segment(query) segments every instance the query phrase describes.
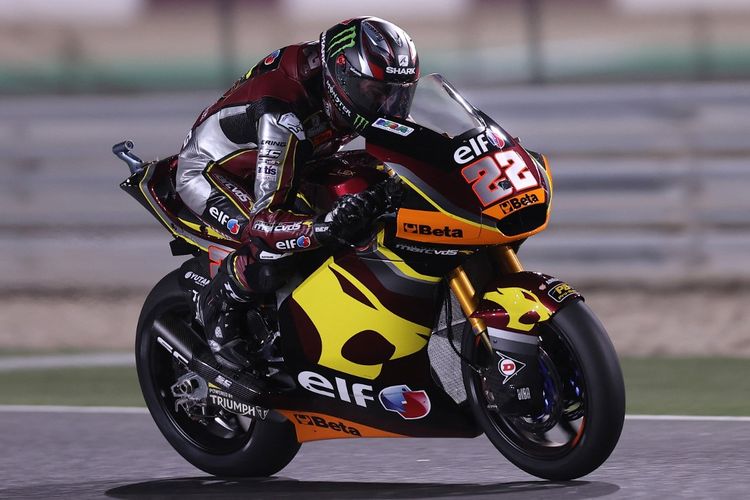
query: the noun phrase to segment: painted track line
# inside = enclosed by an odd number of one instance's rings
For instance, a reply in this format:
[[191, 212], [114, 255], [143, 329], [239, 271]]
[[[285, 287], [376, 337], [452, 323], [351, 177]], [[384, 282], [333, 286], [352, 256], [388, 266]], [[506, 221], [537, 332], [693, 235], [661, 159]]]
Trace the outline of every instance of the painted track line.
[[660, 421], [703, 421], [726, 422], [750, 422], [750, 416], [703, 416], [681, 415], [626, 415], [626, 420], [637, 420]]
[[60, 355], [18, 356], [0, 358], [0, 372], [47, 369], [76, 368], [101, 367], [128, 366], [135, 366], [135, 357], [133, 353], [86, 353], [88, 354]]
[[148, 410], [144, 407], [125, 407], [103, 406], [68, 406], [46, 405], [0, 405], [0, 413], [67, 413], [90, 414], [148, 414]]
[[[72, 413], [95, 414], [147, 414], [148, 410], [144, 407], [89, 406], [34, 405], [0, 405], [0, 413]], [[658, 421], [688, 421], [711, 422], [750, 422], [750, 416], [701, 416], [679, 415], [644, 415], [636, 414], [634, 415], [626, 415], [625, 420]]]

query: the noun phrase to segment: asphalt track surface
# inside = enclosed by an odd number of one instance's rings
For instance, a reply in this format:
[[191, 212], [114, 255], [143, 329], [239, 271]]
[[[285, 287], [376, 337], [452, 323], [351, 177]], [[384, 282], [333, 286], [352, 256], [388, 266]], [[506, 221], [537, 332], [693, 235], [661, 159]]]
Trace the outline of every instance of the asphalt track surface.
[[543, 482], [518, 470], [497, 453], [487, 439], [382, 439], [328, 441], [305, 444], [290, 465], [275, 478], [252, 480], [224, 480], [207, 476], [184, 461], [162, 438], [149, 416], [141, 410], [85, 413], [56, 411], [33, 412], [2, 409], [0, 415], [0, 498], [316, 498], [600, 498], [747, 498], [750, 439], [750, 420], [715, 420], [627, 418], [621, 441], [609, 460], [598, 470], [581, 480], [563, 483]]

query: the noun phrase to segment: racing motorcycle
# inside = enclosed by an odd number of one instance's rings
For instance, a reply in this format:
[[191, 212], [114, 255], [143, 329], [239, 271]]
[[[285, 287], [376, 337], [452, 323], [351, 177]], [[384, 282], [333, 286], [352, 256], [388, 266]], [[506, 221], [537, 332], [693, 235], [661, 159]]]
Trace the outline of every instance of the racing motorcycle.
[[[112, 151], [128, 164], [132, 174], [120, 186], [137, 200], [172, 234], [171, 253], [189, 258], [157, 283], [146, 299], [137, 324], [136, 347], [137, 371], [143, 395], [155, 423], [174, 449], [195, 466], [217, 476], [269, 476], [286, 467], [304, 442], [324, 439], [376, 437], [475, 437], [483, 433], [508, 460], [529, 474], [552, 480], [570, 480], [590, 473], [606, 460], [618, 442], [624, 420], [625, 394], [619, 360], [605, 330], [576, 289], [556, 277], [524, 270], [516, 254], [523, 241], [548, 227], [553, 187], [547, 157], [526, 149], [493, 120], [472, 105], [438, 74], [419, 79], [408, 120], [384, 115], [367, 124], [365, 150], [338, 152], [334, 157], [311, 162], [298, 189], [321, 210], [329, 209], [340, 195], [368, 190], [387, 199], [386, 209], [369, 236], [356, 245], [296, 253], [296, 264], [284, 287], [264, 297], [246, 316], [247, 337], [259, 340], [253, 368], [243, 373], [225, 373], [211, 355], [191, 304], [225, 257], [240, 243], [216, 231], [186, 208], [175, 190], [176, 156], [144, 164], [133, 152], [130, 140], [114, 146]], [[225, 177], [235, 183], [253, 181], [226, 170]]]

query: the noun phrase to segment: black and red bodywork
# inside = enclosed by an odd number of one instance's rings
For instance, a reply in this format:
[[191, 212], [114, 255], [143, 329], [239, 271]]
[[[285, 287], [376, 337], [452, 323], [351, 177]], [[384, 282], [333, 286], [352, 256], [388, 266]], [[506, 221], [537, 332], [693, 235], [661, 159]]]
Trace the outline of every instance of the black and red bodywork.
[[[322, 211], [341, 195], [359, 192], [394, 174], [407, 185], [400, 207], [364, 247], [340, 249], [331, 255], [322, 250], [299, 253], [299, 271], [277, 295], [279, 328], [285, 360], [285, 370], [296, 380], [295, 390], [269, 397], [261, 403], [280, 412], [295, 425], [299, 441], [362, 436], [380, 437], [477, 436], [480, 432], [466, 405], [450, 397], [433, 374], [427, 347], [445, 295], [443, 280], [450, 272], [471, 260], [489, 246], [515, 244], [547, 227], [552, 187], [545, 159], [527, 150], [484, 115], [487, 124], [452, 138], [405, 120], [392, 120], [413, 130], [406, 136], [374, 128], [367, 135], [367, 151], [347, 151], [307, 165], [299, 189]], [[120, 185], [143, 205], [175, 236], [174, 253], [193, 253], [206, 274], [240, 243], [217, 233], [186, 208], [174, 190], [175, 156], [147, 165]], [[483, 281], [483, 295], [473, 316], [486, 321], [488, 327], [516, 330], [522, 333], [552, 316], [565, 304], [582, 297], [560, 280], [536, 273], [505, 274], [494, 279], [492, 269]], [[472, 182], [471, 166], [498, 155], [512, 155], [524, 164], [528, 191], [514, 192], [490, 205], [480, 196], [508, 189], [499, 178]], [[388, 396], [399, 389], [416, 401], [416, 414], [399, 408]], [[503, 297], [517, 289], [529, 306], [505, 303]], [[226, 173], [235, 181], [252, 185], [252, 179], [238, 171]], [[487, 191], [478, 193], [477, 182], [484, 182]], [[484, 137], [480, 149], [477, 137]]]

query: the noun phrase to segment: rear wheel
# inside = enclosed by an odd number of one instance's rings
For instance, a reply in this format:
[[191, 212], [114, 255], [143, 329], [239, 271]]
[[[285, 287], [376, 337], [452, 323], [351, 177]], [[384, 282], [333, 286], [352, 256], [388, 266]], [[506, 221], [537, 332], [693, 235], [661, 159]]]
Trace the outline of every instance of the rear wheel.
[[[185, 406], [179, 406], [173, 388], [181, 380], [185, 386], [205, 384], [157, 342], [153, 324], [159, 318], [171, 317], [190, 318], [191, 312], [190, 307], [179, 285], [178, 279], [179, 271], [174, 271], [160, 281], [146, 299], [138, 323], [136, 339], [136, 365], [141, 389], [150, 412], [160, 430], [176, 451], [192, 464], [206, 472], [220, 476], [248, 477], [272, 475], [284, 468], [293, 458], [300, 447], [292, 424], [286, 421], [282, 423], [242, 416], [214, 407], [208, 416], [188, 415]], [[201, 404], [194, 407], [200, 410]]]
[[[463, 369], [464, 384], [476, 419], [494, 446], [511, 462], [528, 473], [549, 480], [571, 480], [588, 474], [600, 466], [608, 457], [619, 440], [625, 413], [625, 389], [617, 355], [602, 325], [582, 300], [567, 305], [548, 321], [538, 325], [536, 333], [541, 339], [537, 366], [543, 379], [544, 409], [540, 414], [517, 416], [505, 416], [488, 401], [487, 390], [483, 381], [483, 370], [498, 369], [492, 367], [476, 370], [464, 363]], [[487, 354], [486, 349], [470, 331], [464, 332], [463, 351], [477, 367], [481, 367]]]

